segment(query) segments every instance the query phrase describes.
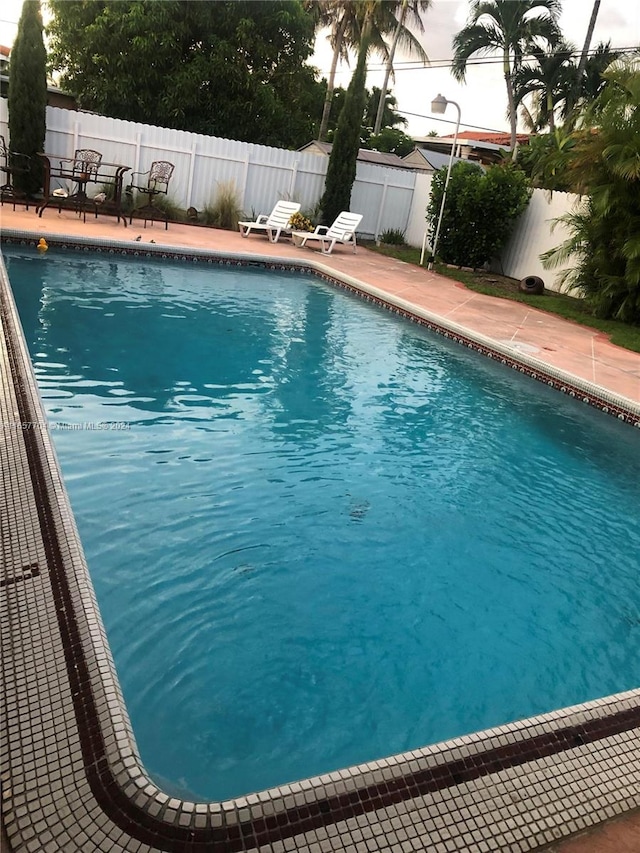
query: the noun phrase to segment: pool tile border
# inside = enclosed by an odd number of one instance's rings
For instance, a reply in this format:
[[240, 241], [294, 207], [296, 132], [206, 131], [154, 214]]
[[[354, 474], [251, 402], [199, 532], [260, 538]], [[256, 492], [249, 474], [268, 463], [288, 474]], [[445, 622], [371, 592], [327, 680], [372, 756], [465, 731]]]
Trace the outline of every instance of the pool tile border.
[[[640, 786], [634, 754], [640, 728], [640, 691], [632, 691], [392, 757], [222, 803], [190, 803], [166, 795], [147, 777], [138, 755], [53, 447], [45, 430], [5, 430], [3, 467], [16, 475], [5, 482], [7, 517], [20, 533], [3, 544], [6, 583], [0, 588], [6, 700], [2, 719], [9, 736], [2, 741], [3, 813], [9, 840], [15, 850], [149, 851], [322, 850], [532, 850], [640, 805]], [[30, 424], [46, 420], [2, 264], [1, 274], [4, 382], [3, 415]], [[319, 273], [324, 279], [362, 294], [354, 284], [340, 281], [317, 266], [268, 262], [269, 267]], [[200, 261], [202, 255], [161, 251], [138, 253]], [[633, 424], [634, 410], [599, 396], [598, 404], [616, 405]], [[425, 325], [432, 321], [396, 305], [391, 309]], [[455, 335], [468, 346], [463, 333], [441, 326], [433, 330]], [[227, 265], [245, 264], [245, 258], [211, 260]], [[390, 304], [371, 291], [364, 296], [388, 308]], [[511, 367], [509, 354], [492, 347], [491, 351]], [[517, 791], [527, 786], [527, 802]], [[573, 386], [588, 399], [591, 391]]]

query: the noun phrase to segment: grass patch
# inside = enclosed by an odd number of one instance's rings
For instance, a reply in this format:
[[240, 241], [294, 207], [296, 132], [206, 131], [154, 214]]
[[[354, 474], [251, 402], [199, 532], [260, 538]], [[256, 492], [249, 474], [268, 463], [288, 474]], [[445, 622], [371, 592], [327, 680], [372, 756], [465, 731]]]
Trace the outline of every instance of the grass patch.
[[[437, 263], [434, 268], [437, 273], [461, 283], [471, 290], [487, 295], [525, 303], [539, 309], [600, 331], [607, 335], [613, 344], [640, 353], [640, 327], [626, 324], [619, 321], [601, 319], [594, 316], [586, 303], [582, 300], [550, 291], [542, 295], [530, 295], [522, 293], [518, 289], [519, 281], [496, 273], [477, 271], [472, 272], [460, 269], [452, 269]], [[361, 244], [381, 254], [412, 264], [419, 265], [421, 250], [416, 248], [407, 246], [385, 245], [376, 246], [373, 242]]]

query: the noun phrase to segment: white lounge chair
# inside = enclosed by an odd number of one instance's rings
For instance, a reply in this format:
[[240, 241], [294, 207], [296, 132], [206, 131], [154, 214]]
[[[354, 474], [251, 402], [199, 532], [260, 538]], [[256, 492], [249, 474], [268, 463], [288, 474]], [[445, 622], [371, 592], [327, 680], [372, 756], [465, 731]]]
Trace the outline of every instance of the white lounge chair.
[[242, 237], [247, 237], [252, 231], [256, 231], [266, 233], [270, 241], [274, 243], [278, 241], [281, 233], [290, 233], [291, 229], [288, 227], [291, 216], [299, 211], [301, 206], [299, 203], [291, 202], [280, 200], [269, 215], [260, 214], [254, 222], [243, 221], [237, 223]]
[[321, 245], [320, 250], [323, 254], [331, 254], [336, 243], [354, 246], [352, 251], [356, 252], [356, 229], [362, 220], [363, 215], [342, 211], [331, 226], [317, 226], [313, 232], [297, 231], [292, 232], [294, 243], [298, 246], [303, 247], [310, 241], [319, 241]]

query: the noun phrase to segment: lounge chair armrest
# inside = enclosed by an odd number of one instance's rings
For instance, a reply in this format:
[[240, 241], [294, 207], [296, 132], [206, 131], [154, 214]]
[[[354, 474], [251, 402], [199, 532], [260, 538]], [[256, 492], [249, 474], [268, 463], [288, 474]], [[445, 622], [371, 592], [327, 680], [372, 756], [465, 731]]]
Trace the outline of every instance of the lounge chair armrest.
[[259, 215], [258, 215], [255, 221], [256, 224], [263, 224], [267, 222], [269, 217], [269, 216], [265, 214], [261, 214]]
[[328, 226], [318, 225], [320, 226], [316, 226], [315, 231], [314, 229], [313, 234], [326, 234], [329, 229]]

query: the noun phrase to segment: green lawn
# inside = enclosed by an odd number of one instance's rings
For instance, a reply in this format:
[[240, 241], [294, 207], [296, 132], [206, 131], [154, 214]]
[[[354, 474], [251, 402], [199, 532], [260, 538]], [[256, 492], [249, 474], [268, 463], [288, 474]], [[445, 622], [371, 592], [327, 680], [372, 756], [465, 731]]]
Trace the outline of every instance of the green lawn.
[[[522, 302], [600, 331], [608, 335], [612, 343], [635, 352], [640, 352], [640, 327], [632, 326], [613, 320], [605, 320], [594, 317], [583, 300], [549, 291], [541, 296], [522, 294], [518, 289], [519, 281], [498, 274], [481, 271], [472, 272], [459, 269], [453, 269], [441, 264], [436, 264], [434, 269], [439, 274], [450, 278], [463, 284], [471, 290], [488, 295]], [[383, 244], [378, 247], [372, 242], [363, 244], [369, 249], [411, 264], [419, 265], [420, 250], [412, 247]]]

